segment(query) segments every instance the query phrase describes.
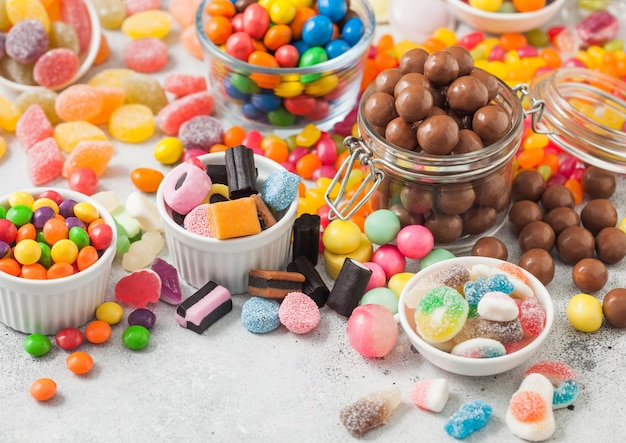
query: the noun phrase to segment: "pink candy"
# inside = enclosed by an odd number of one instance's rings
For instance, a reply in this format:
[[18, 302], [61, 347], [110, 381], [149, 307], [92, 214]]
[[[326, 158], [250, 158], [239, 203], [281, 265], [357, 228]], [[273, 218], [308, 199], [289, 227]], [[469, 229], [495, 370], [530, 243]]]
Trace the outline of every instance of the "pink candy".
[[396, 343], [398, 334], [398, 327], [393, 315], [386, 307], [378, 304], [367, 304], [356, 307], [353, 311], [348, 321], [346, 330], [350, 344], [354, 350], [365, 357], [382, 357], [389, 353], [394, 347]]
[[206, 80], [203, 76], [198, 76], [189, 74], [177, 73], [170, 73], [165, 76], [163, 86], [164, 90], [179, 97], [185, 96], [193, 93], [206, 91], [207, 87]]
[[200, 115], [211, 115], [214, 105], [214, 99], [209, 93], [204, 91], [188, 95], [173, 101], [160, 110], [157, 116], [157, 122], [160, 129], [167, 135], [177, 135], [182, 124], [194, 117]]
[[161, 280], [158, 274], [154, 271], [150, 269], [142, 269], [133, 272], [128, 275], [121, 278], [115, 286], [115, 296], [118, 301], [132, 305], [138, 308], [143, 308], [149, 303], [155, 303], [159, 300], [161, 292]]
[[33, 69], [33, 78], [39, 85], [53, 89], [58, 88], [71, 81], [79, 70], [79, 60], [77, 55], [71, 50], [64, 48], [56, 48], [48, 51], [38, 58]]
[[394, 275], [404, 272], [406, 265], [406, 258], [398, 248], [398, 246], [391, 244], [387, 244], [379, 247], [372, 256], [371, 261], [378, 264], [384, 271], [387, 279], [391, 278]]
[[168, 51], [167, 46], [162, 40], [155, 38], [150, 37], [133, 40], [128, 43], [124, 50], [124, 61], [129, 68], [141, 73], [151, 73], [159, 71], [164, 68], [168, 60]]
[[33, 184], [37, 186], [44, 184], [56, 178], [61, 175], [63, 164], [63, 157], [56, 141], [50, 137], [38, 142], [29, 149], [27, 153], [27, 164], [28, 174]]
[[427, 379], [418, 381], [411, 387], [410, 394], [411, 399], [415, 405], [423, 409], [434, 412], [439, 412], [443, 410], [448, 400], [449, 394], [449, 385], [447, 380], [442, 378], [436, 379]]
[[42, 108], [38, 104], [33, 104], [27, 108], [20, 118], [16, 126], [15, 135], [20, 145], [27, 150], [40, 141], [53, 136], [54, 129]]
[[318, 306], [309, 296], [301, 292], [293, 292], [288, 294], [283, 300], [278, 311], [279, 320], [288, 330], [297, 334], [305, 334], [317, 327], [321, 318]]

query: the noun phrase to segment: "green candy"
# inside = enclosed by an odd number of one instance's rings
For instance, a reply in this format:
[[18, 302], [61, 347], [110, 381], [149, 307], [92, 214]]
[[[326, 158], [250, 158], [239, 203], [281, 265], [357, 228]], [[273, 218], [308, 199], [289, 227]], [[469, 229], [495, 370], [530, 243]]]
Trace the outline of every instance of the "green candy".
[[230, 79], [232, 86], [240, 92], [244, 94], [252, 94], [260, 92], [261, 88], [250, 78], [241, 74], [235, 72], [231, 74]]
[[25, 205], [15, 205], [8, 210], [6, 214], [5, 218], [9, 220], [14, 224], [19, 227], [30, 222], [32, 217], [33, 212], [32, 209]]
[[275, 126], [284, 127], [291, 126], [294, 122], [296, 117], [288, 111], [282, 106], [272, 111], [268, 112], [267, 116], [270, 123]]
[[377, 304], [385, 307], [394, 315], [398, 313], [398, 298], [395, 293], [391, 290], [385, 287], [377, 287], [379, 288], [374, 288], [366, 292], [360, 300], [359, 305], [372, 304]]
[[6, 218], [7, 209], [3, 206], [0, 206], [0, 219]]
[[[307, 50], [301, 55], [299, 63], [299, 67], [307, 67], [316, 65], [324, 62], [328, 60], [327, 52], [322, 47], [318, 46], [313, 46]], [[321, 77], [321, 73], [313, 73], [309, 74], [302, 74], [300, 80], [304, 84], [310, 83], [315, 81]]]
[[150, 333], [148, 329], [143, 326], [139, 325], [132, 325], [125, 329], [122, 335], [122, 340], [125, 346], [130, 349], [135, 350], [139, 350], [145, 348], [149, 344], [150, 338]]
[[44, 335], [40, 334], [31, 334], [24, 338], [23, 343], [23, 347], [26, 352], [33, 356], [37, 357], [42, 356], [49, 352], [51, 348], [51, 343], [48, 337]]
[[68, 238], [75, 243], [79, 250], [80, 250], [86, 246], [90, 245], [90, 239], [88, 233], [82, 228], [78, 226], [74, 226], [69, 229]]
[[373, 243], [380, 245], [391, 243], [395, 238], [401, 228], [400, 220], [396, 214], [390, 210], [386, 209], [382, 209], [372, 212], [366, 219], [364, 225], [364, 231], [369, 240]]
[[456, 257], [451, 252], [445, 249], [437, 248], [434, 249], [428, 254], [420, 260], [420, 269], [424, 269], [428, 266], [441, 261], [451, 258]]
[[48, 269], [52, 265], [51, 250], [51, 249], [47, 242], [43, 241], [38, 241], [38, 243], [41, 249], [41, 255], [38, 261], [38, 263], [42, 265], [44, 268]]
[[527, 39], [529, 44], [537, 48], [547, 47], [550, 43], [549, 37], [546, 32], [541, 29], [533, 29], [526, 34]]

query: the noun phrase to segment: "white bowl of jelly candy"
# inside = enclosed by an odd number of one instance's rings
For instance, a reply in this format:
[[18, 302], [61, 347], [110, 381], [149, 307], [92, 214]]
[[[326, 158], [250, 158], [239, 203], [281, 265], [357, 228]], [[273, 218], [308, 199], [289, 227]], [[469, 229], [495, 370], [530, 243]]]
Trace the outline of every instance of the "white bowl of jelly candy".
[[0, 198], [0, 294], [0, 321], [13, 329], [26, 333], [55, 334], [63, 328], [81, 326], [93, 318], [97, 307], [104, 301], [112, 263], [116, 253], [117, 233], [113, 217], [95, 200], [80, 193], [64, 189], [50, 188], [33, 188], [11, 193]]
[[357, 102], [366, 57], [373, 37], [375, 22], [373, 10], [366, 0], [311, 1], [307, 8], [300, 2], [274, 2], [267, 2], [237, 1], [234, 6], [226, 8], [223, 1], [202, 0], [196, 18], [196, 32], [206, 60], [208, 86], [216, 100], [216, 110], [227, 116], [231, 124], [239, 124], [249, 129], [267, 130], [273, 128], [300, 128], [310, 123], [328, 129], [347, 115]]
[[457, 257], [430, 265], [416, 274], [406, 285], [401, 294], [399, 302], [399, 313], [402, 327], [419, 353], [433, 364], [447, 371], [463, 375], [478, 376], [491, 375], [507, 371], [525, 362], [540, 346], [549, 333], [554, 319], [554, 310], [550, 295], [544, 286], [530, 273], [514, 264], [497, 259], [482, 257]]
[[159, 214], [162, 219], [168, 247], [180, 276], [193, 287], [200, 288], [211, 280], [227, 288], [233, 294], [247, 292], [248, 272], [254, 269], [283, 270], [288, 265], [292, 228], [297, 214], [299, 177], [289, 172], [271, 159], [255, 154], [247, 147], [241, 145], [222, 152], [198, 156], [199, 164], [185, 163], [179, 165], [166, 175], [158, 189], [156, 201]]
[[547, 0], [543, 7], [536, 8], [538, 2], [523, 0], [508, 1], [494, 0], [482, 2], [487, 9], [481, 9], [472, 5], [473, 2], [465, 0], [446, 0], [450, 12], [458, 19], [475, 29], [494, 34], [511, 33], [523, 33], [543, 26], [553, 19], [565, 4], [566, 0]]
[[[2, 57], [0, 64], [0, 85], [21, 92], [37, 87], [43, 87], [54, 90], [60, 90], [78, 81], [91, 68], [98, 53], [101, 41], [101, 27], [97, 12], [89, 0], [67, 0], [51, 3], [59, 6], [59, 18], [55, 19], [54, 15], [50, 14], [39, 0], [24, 0], [19, 2], [3, 2], [2, 6], [6, 7], [7, 27], [4, 39]], [[15, 22], [10, 21], [13, 16]]]

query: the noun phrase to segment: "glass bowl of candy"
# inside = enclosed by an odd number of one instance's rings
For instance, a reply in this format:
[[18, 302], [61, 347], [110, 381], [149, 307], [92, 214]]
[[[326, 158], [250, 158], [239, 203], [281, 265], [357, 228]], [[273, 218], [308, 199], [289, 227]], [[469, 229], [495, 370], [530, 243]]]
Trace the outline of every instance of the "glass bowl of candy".
[[53, 188], [34, 188], [13, 192], [0, 198], [0, 322], [16, 330], [26, 333], [55, 334], [63, 328], [81, 326], [94, 317], [97, 306], [104, 301], [112, 265], [116, 252], [117, 231], [113, 217], [95, 200], [75, 191]]
[[529, 272], [509, 262], [487, 257], [469, 256], [448, 259], [430, 265], [419, 272], [407, 283], [400, 296], [399, 303], [399, 313], [401, 325], [414, 346], [422, 356], [436, 366], [453, 373], [471, 376], [486, 376], [505, 372], [522, 364], [539, 349], [550, 332], [554, 319], [554, 310], [551, 297], [544, 285]]
[[297, 190], [300, 179], [297, 175], [290, 173], [279, 164], [241, 145], [222, 152], [198, 156], [198, 164], [182, 163], [167, 174], [158, 189], [156, 200], [158, 210], [163, 223], [168, 248], [180, 276], [193, 287], [200, 288], [211, 280], [227, 288], [233, 294], [247, 292], [248, 272], [255, 269], [272, 270], [285, 270], [289, 260], [292, 227], [296, 217], [298, 205]]
[[[43, 87], [54, 90], [60, 90], [74, 83], [84, 76], [92, 66], [99, 50], [101, 39], [101, 27], [97, 11], [90, 1], [80, 0], [47, 3], [61, 8], [57, 11], [48, 11], [42, 2], [30, 0], [21, 2], [6, 2], [8, 20], [3, 43], [3, 56], [0, 61], [0, 84], [15, 91], [22, 92], [37, 87]], [[10, 17], [21, 17], [19, 21], [11, 22]]]
[[511, 1], [493, 0], [459, 0], [446, 0], [449, 10], [456, 18], [475, 29], [494, 34], [511, 33], [523, 33], [541, 27], [549, 22], [557, 15], [567, 0], [515, 0]]
[[323, 129], [330, 129], [332, 124], [343, 119], [356, 105], [366, 58], [371, 44], [375, 23], [373, 10], [366, 0], [322, 0], [303, 2], [278, 1], [274, 2], [232, 2], [220, 0], [203, 0], [196, 16], [196, 31], [206, 60], [208, 85], [216, 100], [216, 110], [231, 122], [251, 129], [264, 130], [301, 128], [312, 122]]

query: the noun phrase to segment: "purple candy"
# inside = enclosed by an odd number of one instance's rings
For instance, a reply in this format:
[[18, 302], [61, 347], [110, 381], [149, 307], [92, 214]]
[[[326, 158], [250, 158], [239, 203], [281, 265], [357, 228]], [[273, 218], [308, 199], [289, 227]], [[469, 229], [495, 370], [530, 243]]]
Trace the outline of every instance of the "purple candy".
[[66, 199], [59, 204], [59, 214], [66, 218], [73, 216], [74, 216], [74, 212], [73, 209], [76, 203], [77, 202], [71, 199]]
[[156, 321], [156, 317], [154, 313], [146, 308], [140, 308], [135, 310], [129, 315], [128, 320], [129, 326], [138, 325], [143, 326], [147, 329], [151, 329], [154, 325]]
[[4, 258], [8, 254], [11, 249], [10, 245], [7, 243], [3, 241], [0, 241], [0, 258]]
[[33, 212], [32, 219], [32, 223], [35, 228], [39, 230], [43, 228], [44, 224], [49, 220], [55, 216], [55, 211], [49, 206], [43, 206], [38, 208]]
[[73, 227], [79, 227], [87, 231], [87, 227], [85, 223], [81, 220], [74, 216], [70, 216], [65, 219], [65, 223], [69, 230]]
[[178, 136], [185, 149], [200, 149], [206, 152], [214, 145], [223, 142], [223, 126], [221, 121], [214, 117], [204, 115], [200, 115], [190, 119], [181, 125]]
[[6, 53], [15, 60], [21, 63], [26, 64], [34, 63], [48, 48], [49, 42], [49, 37], [43, 24], [36, 20], [27, 19], [19, 22], [10, 29], [6, 36], [5, 49]]
[[182, 294], [180, 288], [178, 274], [176, 268], [160, 258], [156, 258], [152, 264], [151, 269], [160, 276], [162, 285], [160, 299], [170, 304], [176, 305], [182, 302]]

